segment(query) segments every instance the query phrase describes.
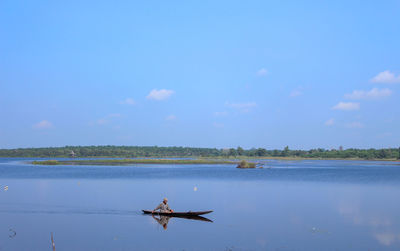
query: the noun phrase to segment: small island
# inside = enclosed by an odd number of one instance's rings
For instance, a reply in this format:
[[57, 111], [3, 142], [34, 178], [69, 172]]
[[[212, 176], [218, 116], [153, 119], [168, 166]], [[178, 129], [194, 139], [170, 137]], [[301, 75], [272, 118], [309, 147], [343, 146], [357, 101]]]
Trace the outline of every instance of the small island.
[[252, 168], [256, 168], [256, 163], [250, 162], [245, 161], [247, 160], [243, 160], [241, 161], [240, 161], [237, 167], [237, 168], [244, 169]]

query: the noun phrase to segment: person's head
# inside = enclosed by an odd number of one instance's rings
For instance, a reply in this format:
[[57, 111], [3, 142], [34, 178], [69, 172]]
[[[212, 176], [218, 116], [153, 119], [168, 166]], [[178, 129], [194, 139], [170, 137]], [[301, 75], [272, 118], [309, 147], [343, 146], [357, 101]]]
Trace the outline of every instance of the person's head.
[[169, 199], [165, 198], [163, 199], [163, 203], [167, 204], [168, 200]]
[[164, 230], [168, 229], [167, 228], [167, 224], [166, 223], [164, 224], [163, 225]]

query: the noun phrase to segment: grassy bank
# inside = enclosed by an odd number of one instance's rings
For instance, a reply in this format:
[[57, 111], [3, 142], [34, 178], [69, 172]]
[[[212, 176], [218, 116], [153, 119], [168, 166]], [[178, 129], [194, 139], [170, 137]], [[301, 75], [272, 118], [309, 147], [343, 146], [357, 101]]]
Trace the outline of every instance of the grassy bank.
[[93, 160], [56, 160], [34, 161], [30, 163], [40, 165], [114, 165], [137, 164], [237, 164], [237, 161], [222, 160], [202, 159], [97, 159]]
[[376, 158], [372, 159], [360, 158], [355, 157], [353, 158], [330, 158], [310, 157], [265, 157], [237, 156], [230, 156], [226, 157], [201, 157], [198, 159], [212, 159], [216, 160], [220, 159], [229, 160], [286, 160], [290, 161], [311, 160], [341, 160], [362, 161], [385, 161], [400, 162], [400, 160], [395, 158], [381, 159]]
[[[242, 163], [239, 168], [254, 168], [256, 164], [253, 161], [257, 162], [257, 160], [270, 160], [274, 159], [279, 160], [295, 161], [308, 160], [324, 160], [320, 158], [303, 158], [283, 157], [261, 158], [263, 157], [253, 158], [211, 158], [202, 158], [194, 159], [173, 159], [169, 158], [149, 159], [94, 159], [81, 160], [83, 159], [75, 160], [53, 160], [33, 161], [30, 163], [37, 165], [117, 165], [140, 164], [237, 164], [235, 165]], [[378, 159], [374, 161], [391, 161], [398, 162], [398, 160], [384, 160]], [[345, 159], [348, 160], [364, 160], [355, 158], [356, 159]], [[331, 160], [344, 160], [342, 159], [328, 159]], [[254, 160], [250, 161], [247, 160]]]
[[59, 165], [60, 163], [59, 161], [55, 160], [47, 160], [43, 161], [33, 161], [32, 164], [43, 165]]

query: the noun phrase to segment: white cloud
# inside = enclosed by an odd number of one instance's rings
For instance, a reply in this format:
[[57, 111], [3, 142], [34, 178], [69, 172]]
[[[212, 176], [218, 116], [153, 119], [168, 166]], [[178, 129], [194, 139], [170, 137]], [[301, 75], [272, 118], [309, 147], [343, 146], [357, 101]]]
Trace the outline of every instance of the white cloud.
[[33, 125], [33, 128], [38, 129], [46, 129], [54, 127], [52, 126], [54, 125], [50, 122], [46, 120], [43, 120]]
[[359, 122], [352, 122], [345, 125], [347, 128], [363, 128], [364, 126], [365, 125]]
[[261, 68], [261, 69], [257, 71], [257, 75], [260, 76], [264, 76], [268, 74], [268, 72], [265, 68]]
[[368, 91], [359, 90], [355, 90], [350, 94], [345, 94], [344, 97], [348, 99], [352, 99], [356, 100], [363, 99], [378, 99], [390, 96], [392, 93], [392, 91], [390, 89], [386, 88], [382, 89], [374, 88]]
[[334, 125], [334, 119], [332, 118], [330, 119], [328, 119], [325, 123], [326, 126], [330, 126]]
[[99, 119], [95, 122], [100, 125], [102, 125], [109, 123], [108, 122], [108, 120], [104, 119]]
[[221, 112], [214, 112], [214, 116], [219, 117], [227, 116], [229, 114], [225, 111]]
[[249, 112], [251, 108], [253, 108], [257, 106], [258, 105], [254, 102], [242, 103], [231, 103], [227, 102], [226, 105], [228, 107], [230, 107], [239, 110], [243, 112]]
[[155, 100], [159, 101], [168, 99], [174, 92], [173, 90], [162, 89], [158, 90], [157, 89], [153, 89], [147, 96], [146, 98], [148, 99]]
[[400, 75], [397, 76], [393, 73], [388, 70], [381, 72], [377, 75], [371, 79], [371, 82], [380, 83], [400, 83]]
[[112, 113], [114, 114], [109, 114], [108, 117], [112, 118], [121, 117], [121, 114], [117, 113]]
[[223, 128], [224, 126], [224, 124], [220, 123], [218, 123], [214, 122], [213, 125], [215, 128]]
[[300, 96], [304, 93], [299, 89], [296, 89], [292, 91], [289, 96], [291, 97], [295, 97]]
[[359, 103], [347, 102], [339, 102], [338, 104], [333, 107], [332, 108], [332, 109], [337, 110], [342, 110], [346, 111], [359, 110], [360, 106], [360, 104]]
[[174, 115], [170, 115], [165, 118], [165, 119], [169, 121], [171, 121], [176, 119], [176, 116]]
[[392, 137], [393, 135], [393, 133], [389, 132], [383, 132], [385, 133], [381, 133], [377, 135], [377, 138], [381, 138], [380, 139], [388, 137]]
[[126, 100], [120, 101], [120, 104], [129, 105], [134, 105], [137, 103], [133, 100], [135, 99], [129, 98], [124, 99]]
[[92, 125], [95, 124], [100, 125], [104, 125], [110, 123], [112, 119], [116, 118], [120, 118], [122, 115], [118, 113], [111, 113], [113, 114], [108, 114], [108, 115], [104, 117], [99, 119], [93, 123], [89, 123]]

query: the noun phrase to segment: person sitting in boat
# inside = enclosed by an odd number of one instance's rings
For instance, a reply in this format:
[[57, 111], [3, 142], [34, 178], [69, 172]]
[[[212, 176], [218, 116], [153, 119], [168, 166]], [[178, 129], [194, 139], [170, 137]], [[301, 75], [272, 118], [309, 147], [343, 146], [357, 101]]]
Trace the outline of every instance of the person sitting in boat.
[[174, 211], [169, 207], [168, 203], [168, 199], [166, 198], [164, 198], [162, 203], [157, 206], [152, 212], [153, 213], [158, 210], [163, 213], [171, 213]]

